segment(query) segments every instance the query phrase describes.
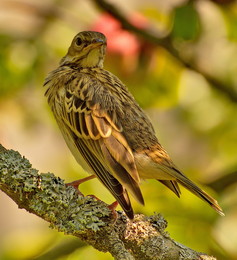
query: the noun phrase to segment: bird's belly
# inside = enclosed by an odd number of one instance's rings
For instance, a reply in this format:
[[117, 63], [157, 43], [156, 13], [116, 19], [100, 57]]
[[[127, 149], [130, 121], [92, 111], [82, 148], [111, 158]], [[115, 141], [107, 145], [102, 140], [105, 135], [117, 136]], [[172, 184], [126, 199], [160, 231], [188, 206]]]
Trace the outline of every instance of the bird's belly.
[[169, 168], [166, 166], [155, 162], [145, 154], [135, 154], [134, 157], [138, 172], [141, 179], [148, 179], [167, 180], [175, 180], [175, 178], [170, 174], [169, 173]]

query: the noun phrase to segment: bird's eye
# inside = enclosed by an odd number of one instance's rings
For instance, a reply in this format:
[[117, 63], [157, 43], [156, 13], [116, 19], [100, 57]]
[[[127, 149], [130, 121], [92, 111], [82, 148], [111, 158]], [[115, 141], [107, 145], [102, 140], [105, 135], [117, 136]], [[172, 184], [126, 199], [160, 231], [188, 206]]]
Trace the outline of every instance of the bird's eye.
[[79, 46], [83, 43], [82, 42], [81, 38], [77, 38], [76, 41], [76, 45]]

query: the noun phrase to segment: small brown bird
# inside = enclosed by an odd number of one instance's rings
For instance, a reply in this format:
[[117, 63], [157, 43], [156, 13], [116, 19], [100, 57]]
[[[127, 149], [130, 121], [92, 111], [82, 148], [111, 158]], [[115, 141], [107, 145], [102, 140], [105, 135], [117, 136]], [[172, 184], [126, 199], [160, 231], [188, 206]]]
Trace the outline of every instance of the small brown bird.
[[155, 179], [159, 181], [180, 197], [179, 183], [206, 202], [221, 215], [224, 214], [217, 201], [202, 190], [178, 170], [167, 153], [159, 143], [154, 131], [152, 124], [126, 87], [118, 78], [108, 71], [103, 69], [103, 65], [106, 48], [106, 38], [101, 32], [85, 31], [77, 34], [74, 38], [65, 57], [63, 57], [58, 68], [49, 74], [44, 84], [47, 88], [45, 95], [67, 144], [79, 164], [89, 173], [94, 175], [106, 186], [122, 207], [128, 217], [132, 219], [134, 215], [128, 194], [128, 191], [139, 203], [144, 204], [144, 200], [139, 185], [141, 179]]

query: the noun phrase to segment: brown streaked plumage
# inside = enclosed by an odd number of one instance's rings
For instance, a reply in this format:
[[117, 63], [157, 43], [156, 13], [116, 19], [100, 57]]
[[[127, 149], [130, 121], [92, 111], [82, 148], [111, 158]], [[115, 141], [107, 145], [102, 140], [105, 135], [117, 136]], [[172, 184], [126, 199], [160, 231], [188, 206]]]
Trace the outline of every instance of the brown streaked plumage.
[[85, 31], [76, 35], [73, 40], [66, 56], [62, 59], [58, 68], [50, 73], [44, 84], [47, 89], [45, 94], [66, 142], [77, 161], [86, 171], [97, 176], [100, 181], [106, 186], [120, 204], [129, 218], [133, 219], [133, 210], [129, 199], [128, 192], [140, 203], [145, 204], [139, 185], [141, 179], [156, 179], [170, 189], [179, 197], [181, 193], [178, 184], [182, 185], [215, 209], [220, 215], [224, 214], [217, 201], [202, 190], [177, 169], [167, 153], [158, 142], [152, 124], [144, 112], [139, 106], [124, 84], [113, 74], [103, 69], [106, 45], [106, 39], [104, 35], [98, 32]]

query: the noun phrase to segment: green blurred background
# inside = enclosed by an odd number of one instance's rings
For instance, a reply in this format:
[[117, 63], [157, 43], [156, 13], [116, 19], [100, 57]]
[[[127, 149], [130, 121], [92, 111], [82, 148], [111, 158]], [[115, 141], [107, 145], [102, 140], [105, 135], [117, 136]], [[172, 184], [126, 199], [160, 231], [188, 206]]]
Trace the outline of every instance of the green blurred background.
[[[77, 164], [66, 146], [44, 97], [43, 81], [48, 72], [56, 68], [60, 59], [66, 52], [75, 34], [83, 30], [96, 30], [105, 33], [108, 39], [108, 47], [105, 68], [118, 76], [128, 87], [142, 107], [146, 110], [153, 123], [160, 141], [169, 153], [178, 167], [188, 176], [199, 184], [219, 201], [225, 212], [225, 217], [218, 216], [210, 207], [187, 191], [183, 189], [181, 199], [176, 198], [171, 192], [156, 181], [146, 181], [141, 184], [146, 204], [145, 208], [133, 201], [135, 212], [149, 214], [160, 212], [169, 221], [168, 230], [172, 238], [196, 250], [211, 254], [222, 260], [237, 260], [237, 86], [237, 1], [217, 1], [150, 0], [110, 1], [128, 20], [142, 32], [140, 36], [122, 29], [121, 23], [105, 10], [104, 1], [82, 0], [17, 0], [0, 0], [0, 142], [7, 148], [17, 150], [29, 160], [41, 172], [52, 172], [69, 182], [87, 175]], [[112, 259], [111, 255], [101, 253], [73, 238], [49, 229], [48, 224], [34, 215], [20, 209], [4, 194], [0, 191], [0, 260], [56, 259], [60, 260], [89, 259]], [[97, 180], [92, 180], [80, 186], [84, 194], [94, 194], [108, 203], [114, 202], [112, 196]], [[150, 34], [155, 35], [158, 39], [148, 38]]]

